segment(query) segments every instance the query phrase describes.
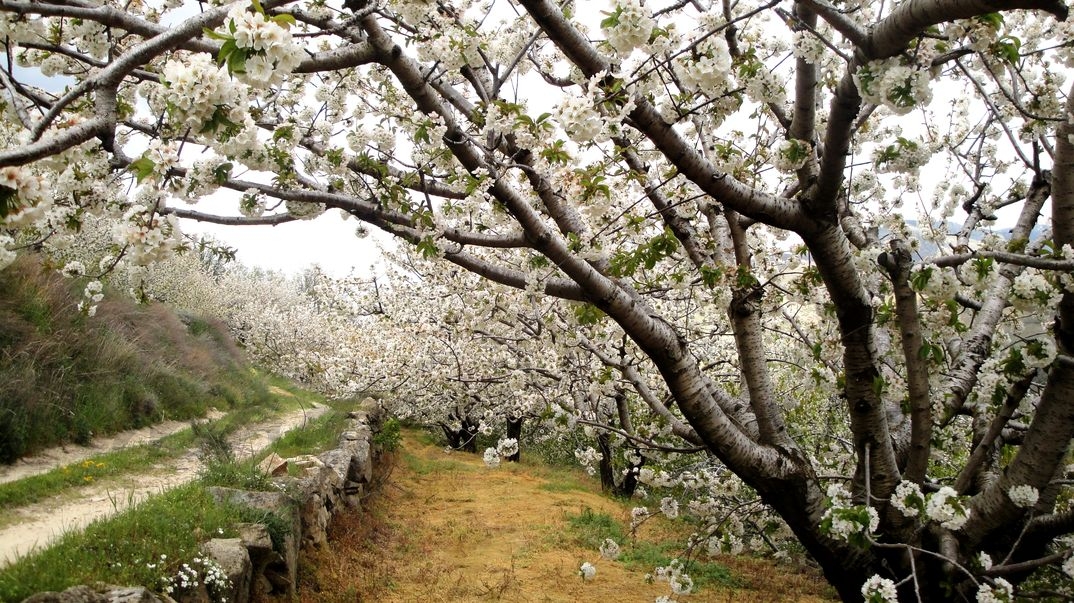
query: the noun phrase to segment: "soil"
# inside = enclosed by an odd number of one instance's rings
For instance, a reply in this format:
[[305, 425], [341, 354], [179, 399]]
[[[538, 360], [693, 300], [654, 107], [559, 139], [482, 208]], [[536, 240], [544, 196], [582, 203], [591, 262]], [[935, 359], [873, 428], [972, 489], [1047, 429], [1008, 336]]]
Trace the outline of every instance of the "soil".
[[[365, 512], [339, 515], [331, 527], [329, 545], [303, 561], [307, 569], [300, 593], [303, 602], [398, 602], [431, 601], [444, 602], [511, 601], [515, 602], [650, 601], [665, 595], [681, 603], [708, 601], [830, 601], [834, 599], [819, 572], [791, 563], [741, 557], [718, 557], [715, 561], [730, 568], [740, 588], [709, 586], [690, 595], [672, 595], [668, 583], [644, 579], [654, 568], [627, 568], [623, 563], [602, 559], [599, 552], [579, 546], [571, 534], [566, 517], [590, 508], [629, 526], [630, 505], [601, 495], [597, 481], [581, 487], [568, 486], [540, 466], [505, 464], [495, 469], [486, 468], [479, 456], [456, 452], [451, 454], [413, 434], [406, 434], [399, 460], [377, 496], [365, 506]], [[638, 539], [663, 542], [673, 527], [649, 521], [639, 529]], [[584, 561], [597, 567], [594, 578], [583, 581], [578, 570]]]
[[[156, 467], [152, 473], [126, 475], [117, 482], [83, 487], [34, 504], [11, 510], [15, 520], [0, 528], [0, 568], [36, 548], [45, 546], [69, 531], [80, 530], [93, 521], [119, 512], [151, 496], [195, 479], [201, 467], [198, 449], [191, 449], [184, 454]], [[57, 448], [0, 469], [0, 483], [19, 479], [78, 462], [96, 455], [157, 440], [190, 426], [187, 422], [169, 421], [148, 428], [124, 432], [115, 436], [94, 440], [89, 446]], [[247, 458], [267, 446], [287, 432], [324, 413], [328, 407], [316, 405], [311, 409], [305, 409], [278, 416], [270, 420], [242, 427], [228, 437], [237, 460]], [[219, 418], [224, 413], [211, 413], [209, 419]]]

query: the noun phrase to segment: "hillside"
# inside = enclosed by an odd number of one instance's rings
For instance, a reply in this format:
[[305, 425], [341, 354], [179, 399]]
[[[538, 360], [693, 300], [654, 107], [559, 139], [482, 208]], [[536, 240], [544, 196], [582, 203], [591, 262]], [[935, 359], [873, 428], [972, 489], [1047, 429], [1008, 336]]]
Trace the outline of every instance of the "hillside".
[[40, 258], [24, 257], [0, 273], [0, 463], [8, 463], [48, 447], [67, 443], [84, 444], [92, 438], [169, 419], [182, 420], [203, 416], [211, 407], [223, 410], [267, 401], [269, 387], [253, 372], [221, 323], [199, 317], [181, 316], [161, 304], [139, 305], [121, 293], [107, 291], [94, 317], [85, 316], [77, 310], [85, 282], [65, 278]]

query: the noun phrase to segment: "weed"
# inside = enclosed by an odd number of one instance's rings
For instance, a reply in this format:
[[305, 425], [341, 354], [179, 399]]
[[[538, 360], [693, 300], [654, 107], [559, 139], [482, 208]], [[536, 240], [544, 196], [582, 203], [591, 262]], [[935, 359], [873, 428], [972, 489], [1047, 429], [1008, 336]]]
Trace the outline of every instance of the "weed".
[[62, 590], [77, 584], [160, 584], [161, 577], [176, 575], [184, 559], [189, 560], [198, 555], [198, 544], [212, 535], [226, 535], [233, 531], [231, 526], [242, 519], [242, 510], [235, 506], [215, 504], [201, 483], [193, 483], [166, 492], [111, 518], [93, 523], [80, 533], [69, 533], [53, 546], [24, 558], [0, 571], [0, 601], [19, 601], [37, 592]]
[[581, 512], [575, 515], [569, 514], [566, 517], [576, 544], [591, 550], [597, 550], [606, 538], [610, 538], [619, 543], [624, 542], [625, 537], [622, 526], [607, 513], [597, 512], [589, 507], [584, 507]]
[[383, 423], [380, 431], [373, 436], [373, 443], [380, 451], [391, 452], [398, 448], [401, 442], [400, 424], [398, 420], [394, 418], [390, 418]]
[[230, 425], [220, 422], [191, 422], [191, 430], [198, 444], [199, 455], [206, 466], [229, 464], [233, 463], [235, 459], [234, 452], [228, 440], [228, 436], [233, 430]]
[[117, 295], [108, 295], [94, 318], [85, 318], [74, 309], [82, 294], [78, 283], [63, 278], [31, 256], [20, 258], [0, 274], [0, 462], [9, 462], [47, 447], [68, 442], [86, 444], [94, 437], [171, 418], [182, 420], [204, 415], [209, 407], [236, 408], [267, 404], [272, 398], [265, 383], [267, 377], [250, 372], [238, 349], [218, 322], [189, 317], [189, 328], [169, 309], [160, 305], [138, 305]]
[[324, 414], [301, 428], [291, 430], [271, 445], [266, 454], [274, 452], [282, 457], [286, 458], [302, 454], [314, 454], [330, 449], [336, 445], [339, 435], [346, 425], [347, 415], [339, 409], [333, 408]]

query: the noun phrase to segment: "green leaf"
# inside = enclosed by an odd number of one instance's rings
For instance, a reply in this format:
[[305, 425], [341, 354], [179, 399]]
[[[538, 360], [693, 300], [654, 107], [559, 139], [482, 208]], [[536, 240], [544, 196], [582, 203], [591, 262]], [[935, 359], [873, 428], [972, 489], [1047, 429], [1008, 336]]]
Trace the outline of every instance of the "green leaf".
[[208, 38], [217, 40], [222, 41], [226, 41], [230, 40], [234, 41], [233, 37], [228, 35], [219, 33], [212, 29], [208, 28], [203, 28], [203, 32]]
[[296, 25], [297, 21], [293, 15], [285, 13], [279, 14], [272, 17], [271, 20], [272, 21], [288, 30], [292, 25]]
[[917, 291], [923, 291], [927, 286], [933, 271], [933, 267], [928, 267], [916, 272], [911, 276], [910, 280], [912, 288]]
[[214, 179], [217, 184], [224, 184], [230, 176], [231, 171], [234, 167], [232, 163], [228, 162], [216, 167], [213, 171]]
[[259, 0], [251, 0], [251, 4], [255, 11], [260, 14], [264, 15], [265, 11], [262, 5]]
[[1021, 42], [1019, 38], [1012, 36], [1003, 36], [993, 44], [992, 50], [996, 55], [1012, 65], [1017, 63], [1020, 57], [1020, 50]]
[[749, 269], [744, 266], [738, 266], [736, 273], [735, 287], [739, 289], [747, 289], [759, 284], [758, 279], [753, 275]]
[[435, 243], [431, 237], [424, 237], [417, 245], [417, 249], [425, 259], [431, 259], [437, 257], [439, 251]]
[[603, 29], [609, 29], [619, 25], [619, 18], [623, 12], [623, 8], [620, 6], [616, 6], [616, 9], [612, 14], [605, 11], [600, 11], [604, 14], [608, 16], [600, 22], [600, 27]]
[[1004, 18], [1002, 14], [998, 12], [994, 12], [976, 16], [975, 19], [980, 22], [987, 25], [992, 28], [997, 30], [1001, 28], [1004, 22]]
[[565, 147], [565, 141], [557, 138], [551, 145], [540, 151], [539, 155], [551, 164], [565, 165], [569, 163], [572, 159], [571, 155], [567, 151]]
[[222, 45], [218, 52], [216, 62], [221, 65], [226, 64], [232, 54], [239, 51], [234, 38], [228, 38]]
[[879, 375], [873, 378], [872, 387], [873, 393], [878, 397], [882, 397], [885, 390], [886, 390], [887, 386], [886, 380], [881, 376]]
[[155, 162], [147, 157], [144, 156], [131, 162], [128, 168], [136, 177], [137, 182], [141, 182], [152, 173], [156, 166]]
[[593, 325], [599, 323], [607, 315], [593, 304], [586, 303], [574, 305], [574, 310], [575, 317], [579, 324], [584, 325]]
[[241, 73], [245, 73], [245, 63], [248, 56], [248, 49], [237, 49], [228, 56], [227, 63], [228, 70], [230, 74]]
[[722, 270], [719, 268], [714, 268], [703, 264], [700, 269], [701, 279], [705, 286], [711, 289], [717, 286], [722, 276]]
[[17, 192], [15, 189], [2, 185], [0, 185], [0, 218], [4, 218], [18, 209], [19, 207]]

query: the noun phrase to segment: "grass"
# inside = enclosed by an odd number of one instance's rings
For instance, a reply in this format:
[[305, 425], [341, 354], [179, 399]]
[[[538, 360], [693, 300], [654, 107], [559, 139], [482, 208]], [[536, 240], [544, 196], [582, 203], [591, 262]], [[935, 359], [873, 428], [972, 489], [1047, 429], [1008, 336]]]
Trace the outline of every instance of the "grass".
[[[404, 451], [402, 458], [408, 469], [419, 475], [427, 475], [448, 472], [476, 472], [478, 468], [462, 463], [450, 458], [446, 459], [433, 459], [427, 458]], [[467, 453], [456, 453], [464, 456]]]
[[[102, 482], [109, 483], [116, 481], [124, 476], [152, 470], [155, 466], [182, 455], [192, 446], [196, 445], [200, 435], [191, 429], [186, 429], [153, 442], [93, 456], [81, 462], [57, 468], [47, 472], [0, 485], [0, 508], [12, 508], [32, 504], [79, 486]], [[244, 425], [263, 421], [300, 407], [309, 407], [313, 403], [325, 403], [323, 397], [288, 384], [287, 395], [268, 395], [269, 403], [258, 406], [248, 406], [237, 409], [208, 426], [200, 427], [202, 440], [225, 437]], [[346, 412], [340, 409], [354, 404], [349, 402], [332, 403], [338, 408], [327, 413], [303, 429], [292, 430], [274, 444], [265, 454], [274, 451], [284, 457], [299, 455], [304, 451], [321, 452], [333, 446], [346, 420]], [[278, 384], [281, 380], [272, 376], [271, 381]], [[0, 518], [0, 526], [6, 522]]]
[[326, 413], [308, 423], [301, 429], [292, 430], [276, 441], [270, 446], [266, 454], [274, 452], [282, 457], [286, 458], [303, 454], [316, 454], [334, 448], [348, 421], [347, 411], [354, 406], [352, 401], [338, 402], [327, 402], [330, 408]]
[[[600, 494], [599, 483], [576, 468], [544, 466], [534, 454], [520, 464], [503, 463], [496, 469], [485, 468], [478, 454], [444, 453], [442, 441], [408, 429], [387, 486], [363, 502], [361, 512], [337, 514], [329, 527], [329, 544], [302, 559], [300, 600], [305, 603], [371, 601], [545, 601], [652, 600], [671, 593], [667, 582], [644, 580], [657, 566], [669, 567], [686, 539], [687, 527], [682, 522], [657, 519], [645, 522], [633, 544], [629, 540], [630, 503]], [[815, 603], [833, 600], [816, 571], [799, 571], [785, 563], [762, 559], [721, 557], [716, 562], [693, 562], [685, 570], [700, 590], [679, 601], [795, 601]], [[598, 546], [608, 537], [616, 538], [623, 550], [618, 562], [600, 559]], [[591, 562], [599, 568], [594, 579], [582, 582], [578, 574], [582, 562]]]
[[[682, 558], [681, 551], [682, 540], [677, 538], [673, 529], [668, 532], [669, 539], [655, 541], [638, 539], [631, 542], [622, 525], [606, 512], [599, 512], [587, 507], [576, 514], [568, 513], [566, 518], [569, 529], [568, 537], [576, 544], [592, 550], [599, 549], [604, 540], [610, 538], [622, 546], [622, 552], [618, 560], [630, 569], [650, 573], [655, 567], [667, 567], [676, 559]], [[683, 559], [684, 569], [692, 578], [698, 589], [711, 586], [738, 587], [741, 583], [726, 566], [713, 562]]]
[[19, 601], [37, 592], [62, 590], [76, 584], [142, 584], [159, 591], [169, 577], [175, 575], [183, 562], [188, 562], [199, 554], [198, 545], [211, 536], [234, 537], [234, 524], [255, 519], [250, 510], [231, 505], [219, 505], [208, 495], [203, 482], [195, 482], [168, 491], [114, 517], [91, 524], [84, 532], [67, 535], [54, 546], [0, 571], [0, 602]]
[[[0, 570], [0, 602], [18, 601], [37, 592], [62, 590], [79, 583], [142, 584], [159, 591], [170, 576], [174, 576], [182, 562], [188, 562], [198, 555], [198, 544], [211, 537], [233, 537], [236, 522], [266, 523], [275, 544], [287, 533], [287, 521], [258, 510], [215, 503], [205, 489], [215, 485], [252, 490], [275, 490], [272, 480], [254, 468], [261, 454], [245, 461], [233, 462], [210, 459], [199, 480], [167, 491], [111, 518], [91, 524], [84, 532], [66, 536], [47, 549]], [[140, 446], [101, 456], [69, 468], [0, 486], [0, 496], [12, 500], [46, 491], [54, 492], [85, 482], [84, 477], [116, 476], [175, 455], [195, 444], [195, 436], [189, 429], [165, 438], [156, 446]], [[334, 447], [353, 401], [331, 402], [332, 410], [304, 426], [291, 431], [269, 448], [282, 456], [313, 454]], [[291, 386], [292, 396], [281, 396], [288, 400], [280, 405], [288, 408], [316, 397]]]
[[270, 398], [265, 378], [250, 371], [223, 324], [209, 319], [179, 316], [160, 304], [139, 305], [111, 291], [92, 319], [76, 311], [83, 283], [63, 278], [41, 260], [27, 255], [0, 273], [0, 462], [11, 462], [25, 455], [59, 444], [89, 442], [93, 437], [170, 419], [185, 420], [204, 415], [210, 406], [225, 410], [265, 405]]
[[154, 443], [135, 446], [91, 457], [81, 462], [54, 469], [46, 473], [28, 477], [0, 485], [0, 507], [9, 508], [28, 505], [58, 494], [68, 489], [114, 478], [127, 474], [148, 470], [159, 463], [177, 456], [188, 449], [195, 442], [192, 432], [188, 429], [162, 438]]

